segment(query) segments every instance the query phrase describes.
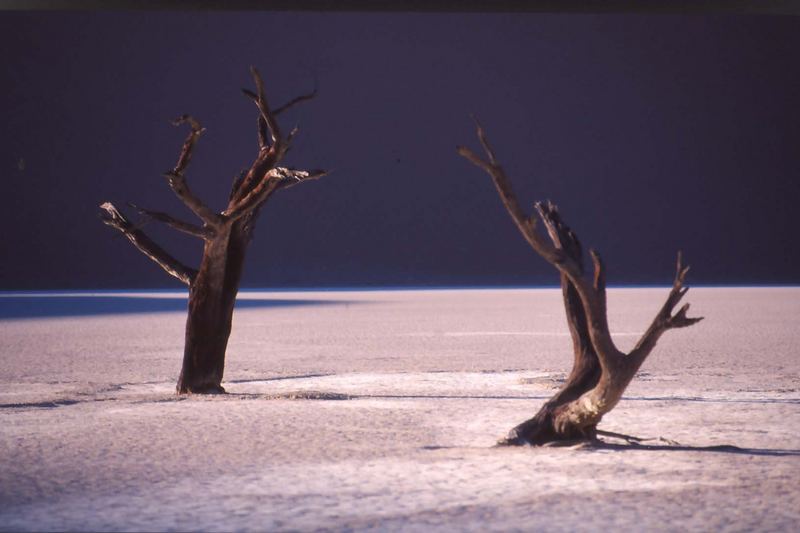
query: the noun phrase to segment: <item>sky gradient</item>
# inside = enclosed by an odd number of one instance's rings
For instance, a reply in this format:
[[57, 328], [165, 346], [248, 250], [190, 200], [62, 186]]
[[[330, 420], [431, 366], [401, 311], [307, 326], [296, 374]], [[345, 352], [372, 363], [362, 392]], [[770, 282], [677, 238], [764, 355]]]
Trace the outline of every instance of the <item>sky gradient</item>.
[[[689, 284], [800, 283], [796, 214], [800, 191], [800, 17], [756, 15], [322, 13], [198, 12], [0, 13], [0, 45], [4, 51], [1, 143], [2, 181], [0, 289], [181, 287], [98, 219], [98, 203], [109, 200], [124, 209], [126, 201], [191, 219], [191, 214], [175, 199], [160, 174], [173, 165], [186, 132], [170, 126], [169, 119], [190, 112], [207, 128], [188, 170], [189, 185], [214, 208], [222, 209], [233, 176], [248, 166], [257, 153], [256, 108], [238, 90], [251, 85], [247, 66], [259, 66], [273, 106], [318, 86], [319, 97], [280, 116], [284, 127], [301, 126], [286, 163], [298, 168], [329, 168], [330, 176], [276, 194], [262, 211], [243, 277], [243, 287], [556, 284], [556, 272], [529, 249], [505, 212], [487, 176], [454, 153], [458, 143], [478, 148], [470, 112], [481, 120], [524, 205], [551, 198], [585, 245], [599, 249], [606, 261], [610, 284], [671, 283], [676, 251], [681, 248], [692, 267]], [[199, 262], [201, 243], [150, 222], [144, 229], [161, 244], [193, 267]]]

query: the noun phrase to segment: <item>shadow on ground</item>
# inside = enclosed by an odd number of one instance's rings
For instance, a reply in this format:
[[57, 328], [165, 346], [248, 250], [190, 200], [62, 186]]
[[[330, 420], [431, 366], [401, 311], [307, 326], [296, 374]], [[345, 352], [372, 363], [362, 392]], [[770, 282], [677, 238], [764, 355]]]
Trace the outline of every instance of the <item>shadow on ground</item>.
[[[97, 295], [11, 295], [0, 297], [0, 320], [6, 319], [87, 316], [101, 315], [185, 311], [187, 307], [187, 297], [164, 297]], [[355, 302], [340, 300], [333, 300], [252, 298], [236, 300], [236, 310], [259, 308], [324, 305], [347, 305]]]
[[582, 446], [581, 449], [592, 450], [602, 450], [625, 451], [633, 450], [638, 451], [672, 451], [695, 452], [708, 452], [763, 456], [800, 456], [800, 450], [794, 449], [745, 448], [733, 445], [728, 445], [696, 446], [676, 444], [642, 444], [632, 443], [622, 444], [600, 441]]

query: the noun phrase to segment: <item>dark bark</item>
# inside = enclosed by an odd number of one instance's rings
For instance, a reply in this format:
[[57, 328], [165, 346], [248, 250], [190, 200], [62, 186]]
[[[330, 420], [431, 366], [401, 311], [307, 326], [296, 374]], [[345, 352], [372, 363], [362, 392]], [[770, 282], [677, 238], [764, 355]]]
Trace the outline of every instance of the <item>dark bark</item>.
[[224, 392], [222, 385], [227, 344], [231, 330], [234, 307], [244, 263], [246, 249], [249, 242], [249, 230], [245, 229], [242, 223], [238, 221], [211, 241], [206, 243], [199, 272], [190, 290], [183, 364], [177, 387], [178, 393], [207, 393]]
[[[204, 130], [194, 118], [186, 114], [174, 121], [174, 125], [189, 124], [190, 129], [175, 166], [165, 174], [169, 187], [204, 224], [198, 226], [181, 221], [165, 213], [136, 207], [139, 212], [150, 219], [162, 222], [177, 230], [204, 239], [204, 249], [199, 270], [195, 271], [181, 264], [152, 241], [139, 227], [132, 224], [110, 203], [103, 203], [104, 222], [122, 232], [139, 249], [169, 273], [190, 286], [183, 363], [177, 386], [178, 393], [221, 393], [227, 345], [231, 331], [234, 308], [242, 274], [246, 252], [259, 211], [274, 192], [306, 180], [324, 176], [324, 171], [306, 171], [277, 167], [288, 150], [297, 128], [284, 138], [281, 134], [275, 115], [268, 106], [259, 72], [251, 68], [257, 92], [245, 91], [254, 101], [259, 112], [258, 127], [259, 151], [250, 169], [235, 180], [224, 212], [216, 213], [191, 192], [185, 175], [195, 144]], [[295, 98], [280, 108], [279, 112], [313, 97], [314, 93]]]
[[519, 204], [510, 183], [488, 142], [484, 131], [476, 121], [478, 138], [486, 156], [485, 160], [466, 147], [458, 147], [458, 153], [483, 170], [492, 178], [502, 202], [530, 246], [559, 272], [567, 320], [573, 343], [574, 360], [572, 370], [563, 387], [541, 407], [535, 416], [514, 428], [499, 444], [512, 445], [541, 445], [551, 442], [596, 438], [598, 424], [604, 415], [615, 407], [630, 382], [663, 333], [669, 329], [691, 326], [703, 318], [687, 318], [688, 303], [673, 314], [674, 309], [689, 288], [682, 286], [689, 268], [683, 266], [679, 252], [676, 277], [667, 299], [648, 330], [630, 353], [624, 354], [618, 350], [612, 340], [608, 326], [606, 304], [605, 269], [598, 253], [592, 250], [593, 275], [590, 280], [585, 277], [581, 246], [576, 235], [566, 226], [553, 203], [536, 203], [537, 216], [544, 223], [549, 240], [537, 232], [536, 218], [526, 215]]
[[[598, 358], [590, 341], [584, 308], [576, 289], [565, 274], [560, 274], [560, 280], [568, 327], [573, 345], [573, 367], [564, 384], [556, 394], [542, 406], [533, 418], [524, 422], [511, 430], [507, 438], [501, 441], [505, 444], [522, 444], [527, 443], [538, 445], [561, 439], [574, 439], [592, 437], [596, 431], [594, 425], [579, 429], [569, 428], [561, 433], [556, 428], [559, 415], [564, 405], [574, 401], [597, 384], [602, 373]], [[575, 259], [583, 274], [582, 249], [576, 235], [562, 221], [555, 206], [549, 203], [536, 205], [537, 211], [545, 222], [549, 235], [556, 246]]]

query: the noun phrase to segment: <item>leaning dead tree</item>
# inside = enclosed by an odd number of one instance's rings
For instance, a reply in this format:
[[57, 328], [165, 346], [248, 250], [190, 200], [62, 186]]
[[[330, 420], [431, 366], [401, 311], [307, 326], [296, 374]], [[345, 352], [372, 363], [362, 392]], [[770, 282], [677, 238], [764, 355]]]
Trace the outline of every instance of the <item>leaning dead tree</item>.
[[323, 176], [325, 172], [320, 170], [308, 171], [278, 166], [289, 149], [298, 128], [284, 136], [276, 119], [279, 114], [297, 103], [312, 98], [316, 92], [300, 96], [275, 109], [270, 109], [264, 92], [262, 79], [257, 70], [251, 66], [256, 91], [242, 90], [254, 102], [258, 111], [258, 152], [250, 168], [234, 179], [226, 209], [216, 213], [192, 192], [187, 182], [186, 173], [196, 142], [204, 130], [194, 118], [186, 114], [173, 121], [174, 126], [188, 125], [190, 130], [184, 142], [175, 166], [164, 174], [168, 186], [199, 220], [199, 224], [185, 222], [162, 212], [131, 206], [146, 218], [160, 222], [203, 241], [204, 247], [199, 269], [195, 270], [182, 264], [157, 244], [109, 202], [100, 205], [103, 222], [121, 232], [139, 250], [171, 275], [190, 287], [183, 364], [177, 386], [178, 393], [221, 393], [226, 349], [231, 329], [233, 310], [238, 291], [247, 247], [250, 242], [260, 209], [275, 192], [305, 181]]
[[[534, 205], [536, 216], [525, 214], [512, 189], [511, 184], [488, 142], [484, 130], [476, 121], [478, 138], [485, 154], [484, 159], [468, 148], [461, 146], [457, 148], [459, 154], [490, 175], [502, 202], [525, 239], [535, 252], [556, 268], [560, 275], [563, 299], [574, 352], [573, 368], [566, 382], [554, 396], [544, 404], [535, 416], [514, 428], [500, 444], [515, 445], [542, 445], [550, 442], [596, 438], [598, 422], [616, 406], [626, 388], [663, 333], [670, 329], [687, 327], [703, 319], [687, 317], [688, 302], [676, 312], [672, 312], [688, 290], [684, 283], [689, 267], [684, 266], [679, 251], [675, 279], [666, 301], [647, 330], [630, 353], [624, 354], [614, 345], [607, 322], [605, 275], [604, 265], [597, 251], [589, 250], [593, 267], [591, 274], [584, 272], [582, 247], [576, 235], [563, 221], [555, 205], [539, 202]], [[544, 225], [546, 236], [537, 231], [537, 216]]]

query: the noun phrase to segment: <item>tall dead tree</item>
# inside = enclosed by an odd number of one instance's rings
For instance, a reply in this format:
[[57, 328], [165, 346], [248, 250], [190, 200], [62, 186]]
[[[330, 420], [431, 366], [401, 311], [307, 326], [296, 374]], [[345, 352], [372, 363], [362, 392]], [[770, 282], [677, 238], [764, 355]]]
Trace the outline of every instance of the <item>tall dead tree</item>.
[[132, 244], [166, 271], [189, 287], [188, 313], [183, 364], [177, 386], [177, 393], [221, 393], [226, 349], [231, 329], [233, 310], [238, 291], [247, 247], [250, 242], [259, 211], [274, 192], [304, 181], [321, 177], [326, 173], [320, 170], [308, 171], [278, 166], [289, 149], [297, 128], [284, 137], [276, 119], [279, 114], [294, 105], [315, 96], [315, 92], [295, 98], [277, 109], [271, 109], [265, 96], [262, 79], [257, 70], [251, 66], [256, 91], [242, 90], [254, 102], [258, 110], [258, 153], [249, 169], [234, 180], [226, 208], [220, 212], [213, 211], [189, 189], [185, 172], [197, 141], [204, 130], [194, 118], [185, 114], [172, 123], [177, 126], [187, 124], [190, 129], [174, 167], [164, 174], [167, 184], [177, 196], [200, 220], [200, 225], [184, 222], [165, 213], [133, 206], [140, 214], [204, 241], [203, 254], [198, 271], [185, 266], [159, 246], [109, 202], [100, 205], [103, 222], [123, 233]]
[[[688, 302], [673, 314], [674, 309], [689, 289], [683, 285], [689, 266], [683, 266], [680, 251], [678, 255], [676, 276], [666, 301], [647, 330], [630, 353], [626, 354], [617, 349], [612, 339], [607, 321], [605, 275], [604, 265], [597, 251], [590, 250], [594, 273], [585, 276], [581, 245], [576, 235], [563, 221], [555, 205], [538, 201], [534, 206], [536, 216], [526, 214], [520, 206], [509, 181], [487, 140], [484, 130], [476, 120], [478, 138], [485, 154], [485, 159], [463, 145], [456, 148], [459, 154], [489, 174], [505, 207], [523, 236], [536, 253], [559, 271], [564, 304], [574, 352], [573, 368], [564, 385], [532, 418], [515, 427], [501, 443], [508, 445], [539, 445], [559, 441], [596, 438], [597, 426], [603, 416], [616, 406], [626, 388], [663, 333], [670, 329], [690, 326], [703, 318], [687, 318]], [[543, 222], [548, 237], [538, 232], [536, 215]]]

